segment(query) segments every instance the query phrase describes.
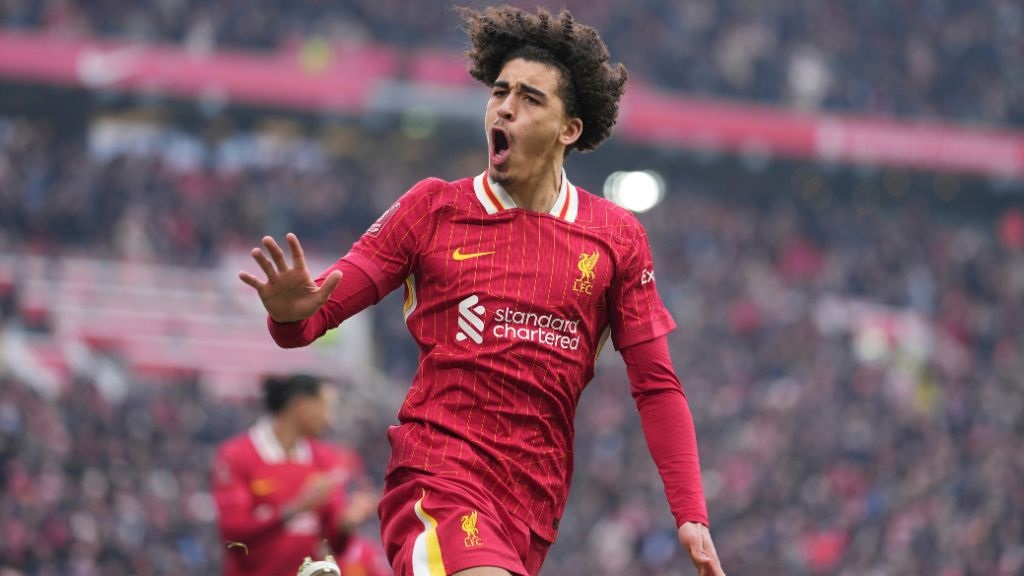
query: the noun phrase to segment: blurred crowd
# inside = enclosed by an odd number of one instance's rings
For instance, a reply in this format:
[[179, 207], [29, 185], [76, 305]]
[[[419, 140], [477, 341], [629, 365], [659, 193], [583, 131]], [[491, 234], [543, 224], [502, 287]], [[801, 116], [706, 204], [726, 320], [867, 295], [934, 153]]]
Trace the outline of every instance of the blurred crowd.
[[[987, 202], [988, 190], [951, 177], [888, 171], [860, 178], [831, 175], [813, 166], [785, 165], [749, 170], [645, 154], [670, 185], [666, 201], [642, 218], [654, 247], [659, 288], [680, 327], [671, 336], [673, 358], [695, 416], [713, 533], [725, 568], [736, 575], [1024, 575], [1024, 363], [1024, 214], [1013, 202]], [[416, 142], [387, 131], [360, 133], [358, 149], [334, 156], [325, 148], [307, 166], [288, 160], [287, 145], [234, 162], [230, 149], [265, 150], [263, 134], [238, 133], [219, 143], [204, 139], [206, 163], [191, 163], [177, 145], [109, 154], [58, 136], [43, 123], [11, 118], [0, 121], [0, 242], [1, 250], [76, 253], [213, 265], [227, 252], [251, 245], [261, 234], [296, 230], [312, 251], [337, 258], [394, 197], [422, 176], [470, 176], [485, 165], [474, 141]], [[220, 555], [208, 489], [209, 456], [215, 443], [247, 425], [257, 412], [248, 406], [223, 404], [194, 381], [137, 385], [123, 402], [104, 397], [86, 376], [74, 377], [66, 394], [51, 398], [8, 373], [0, 381], [0, 575], [201, 574], [216, 572]], [[653, 576], [689, 573], [631, 402], [623, 369], [609, 351], [578, 412], [576, 476], [567, 513], [544, 573]], [[379, 475], [387, 458], [384, 428], [394, 420], [394, 407], [344, 401], [340, 437], [360, 450], [371, 473]], [[401, 395], [417, 362], [397, 304], [378, 306], [378, 349], [390, 381], [375, 383]], [[574, 181], [596, 192], [608, 159], [598, 153], [571, 157], [568, 170]], [[0, 335], [18, 324], [17, 302], [4, 305]]]
[[266, 233], [285, 233], [285, 224], [298, 226], [314, 247], [341, 246], [358, 238], [356, 224], [371, 221], [387, 206], [377, 207], [380, 187], [394, 185], [393, 179], [375, 177], [382, 168], [380, 159], [347, 157], [306, 167], [295, 158], [306, 155], [303, 145], [290, 152], [268, 143], [272, 151], [260, 155], [258, 141], [276, 139], [247, 133], [223, 142], [216, 150], [202, 149], [196, 155], [204, 157], [199, 164], [189, 163], [190, 153], [177, 154], [172, 132], [158, 135], [150, 145], [97, 154], [87, 143], [54, 135], [50, 122], [0, 118], [0, 245], [47, 251], [60, 250], [131, 259], [172, 261], [183, 264], [212, 264], [225, 249], [248, 244]]
[[[579, 20], [599, 28], [615, 59], [626, 63], [634, 77], [664, 87], [701, 95], [746, 99], [801, 108], [959, 120], [999, 125], [1024, 126], [1024, 73], [1018, 61], [1024, 52], [1024, 7], [1016, 0], [923, 0], [840, 2], [773, 0], [647, 0], [628, 2], [567, 0], [549, 7], [571, 9]], [[59, 35], [117, 37], [130, 40], [182, 43], [198, 51], [220, 48], [271, 50], [317, 37], [349, 41], [376, 41], [413, 49], [424, 47], [460, 50], [465, 42], [449, 0], [419, 2], [415, 11], [399, 0], [311, 0], [248, 2], [240, 0], [149, 0], [141, 2], [121, 0], [9, 0], [0, 4], [0, 27], [43, 30]], [[510, 3], [531, 9], [538, 3], [516, 0]]]
[[[194, 378], [158, 382], [138, 383], [126, 397], [113, 402], [89, 376], [75, 376], [61, 395], [54, 398], [11, 375], [0, 375], [0, 534], [0, 575], [97, 576], [120, 574], [218, 574], [227, 543], [219, 540], [216, 524], [216, 509], [210, 490], [211, 463], [217, 444], [251, 425], [262, 411], [256, 403], [228, 403], [207, 393]], [[372, 412], [373, 405], [349, 397], [335, 415], [346, 440], [359, 441], [361, 425], [371, 415], [381, 422], [386, 416]], [[387, 456], [384, 444], [371, 438], [359, 446], [360, 452], [380, 462]], [[365, 528], [367, 536], [377, 537], [372, 525]], [[338, 431], [327, 439], [338, 442]]]
[[209, 493], [209, 463], [216, 440], [225, 438], [243, 424], [238, 411], [228, 406], [213, 406], [203, 400], [199, 388], [186, 382], [166, 387], [139, 387], [118, 406], [106, 399], [89, 379], [75, 379], [64, 396], [50, 398], [10, 375], [0, 376], [0, 549], [0, 573], [63, 576], [97, 576], [103, 574], [213, 574], [219, 570], [219, 551], [213, 501]]
[[[752, 176], [734, 179], [732, 191], [677, 174], [682, 180], [664, 205], [645, 219], [655, 246], [659, 286], [680, 327], [671, 338], [674, 361], [694, 410], [716, 543], [728, 571], [738, 574], [941, 575], [1024, 574], [1024, 497], [1019, 480], [1024, 470], [1024, 349], [1024, 213], [1017, 209], [968, 223], [932, 205], [883, 201], [880, 208], [835, 201], [802, 207], [761, 189], [785, 183]], [[671, 526], [658, 527], [662, 498], [628, 402], [621, 395], [622, 378], [598, 378], [595, 412], [580, 414], [590, 427], [579, 455], [581, 483], [577, 483], [579, 523], [590, 528], [562, 550], [579, 553], [560, 564], [565, 574], [576, 561], [601, 574], [675, 574]], [[872, 304], [840, 314], [832, 299]]]

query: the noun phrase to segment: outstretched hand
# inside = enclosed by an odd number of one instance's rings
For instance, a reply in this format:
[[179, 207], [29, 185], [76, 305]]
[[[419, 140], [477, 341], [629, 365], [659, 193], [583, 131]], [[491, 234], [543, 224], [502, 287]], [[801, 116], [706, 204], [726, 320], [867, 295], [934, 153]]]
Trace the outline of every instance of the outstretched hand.
[[689, 554], [694, 565], [697, 569], [698, 576], [725, 576], [712, 540], [708, 528], [701, 523], [688, 522], [679, 527], [678, 535], [680, 542]]
[[301, 321], [313, 315], [328, 299], [341, 280], [342, 273], [336, 270], [326, 277], [322, 285], [318, 286], [309, 273], [301, 246], [295, 234], [287, 233], [286, 239], [291, 251], [292, 266], [288, 265], [283, 251], [272, 237], [266, 235], [262, 240], [263, 247], [270, 254], [269, 260], [261, 248], [253, 248], [250, 254], [266, 275], [266, 281], [262, 281], [258, 278], [244, 271], [239, 272], [239, 278], [257, 291], [265, 308], [272, 319], [280, 323]]

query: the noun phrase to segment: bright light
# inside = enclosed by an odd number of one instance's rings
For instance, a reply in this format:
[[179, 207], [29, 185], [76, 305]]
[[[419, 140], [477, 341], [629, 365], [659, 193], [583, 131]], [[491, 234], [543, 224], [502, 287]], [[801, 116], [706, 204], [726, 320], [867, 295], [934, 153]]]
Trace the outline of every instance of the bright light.
[[890, 347], [887, 335], [884, 331], [878, 328], [871, 327], [867, 327], [857, 331], [854, 341], [854, 351], [857, 357], [861, 362], [869, 364], [877, 363], [885, 359], [890, 353]]
[[630, 172], [615, 172], [608, 176], [604, 185], [604, 197], [636, 213], [646, 212], [660, 203], [664, 196], [664, 181], [659, 174], [653, 171], [634, 171]]

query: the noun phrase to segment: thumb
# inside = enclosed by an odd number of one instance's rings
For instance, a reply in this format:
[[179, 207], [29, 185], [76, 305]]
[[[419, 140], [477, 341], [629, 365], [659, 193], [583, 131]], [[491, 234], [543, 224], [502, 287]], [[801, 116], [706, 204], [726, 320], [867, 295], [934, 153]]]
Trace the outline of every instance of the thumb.
[[340, 270], [335, 270], [330, 273], [324, 281], [317, 292], [321, 303], [326, 302], [327, 300], [339, 284], [343, 274]]

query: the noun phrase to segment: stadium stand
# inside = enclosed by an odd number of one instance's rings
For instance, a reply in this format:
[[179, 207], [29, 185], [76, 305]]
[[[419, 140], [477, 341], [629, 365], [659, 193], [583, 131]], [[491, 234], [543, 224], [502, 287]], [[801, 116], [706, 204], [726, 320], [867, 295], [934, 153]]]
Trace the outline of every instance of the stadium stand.
[[[851, 111], [922, 118], [943, 118], [1002, 125], [1024, 126], [1024, 90], [1018, 74], [1009, 74], [1024, 49], [1024, 8], [1012, 0], [965, 3], [954, 0], [916, 0], [901, 2], [717, 2], [710, 0], [620, 2], [575, 0], [563, 3], [581, 20], [599, 28], [615, 57], [629, 64], [634, 76], [661, 86], [709, 96], [749, 99], [799, 108]], [[262, 2], [257, 7], [237, 0], [161, 2], [21, 0], [0, 5], [0, 25], [15, 29], [41, 29], [61, 37], [91, 36], [183, 44], [196, 51], [227, 48], [269, 51], [299, 44], [311, 37], [349, 41], [374, 41], [416, 50], [425, 48], [458, 51], [462, 46], [451, 4], [441, 0], [417, 3], [418, 10], [408, 10], [403, 2], [373, 0]], [[536, 3], [513, 0], [511, 4], [531, 8]]]

